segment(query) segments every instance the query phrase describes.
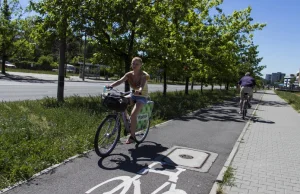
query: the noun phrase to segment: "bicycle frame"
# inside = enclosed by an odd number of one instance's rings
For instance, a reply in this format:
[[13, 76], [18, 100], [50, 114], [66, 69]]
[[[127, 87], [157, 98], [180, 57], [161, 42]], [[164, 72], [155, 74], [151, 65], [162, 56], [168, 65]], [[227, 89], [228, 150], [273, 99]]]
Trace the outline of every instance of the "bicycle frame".
[[[128, 110], [126, 110], [122, 112], [118, 112], [114, 111], [113, 114], [117, 116], [118, 125], [122, 124], [120, 122], [121, 118], [122, 118], [125, 128], [126, 132], [129, 133], [130, 133], [130, 125], [128, 121], [126, 111]], [[114, 89], [109, 89], [114, 91], [123, 94], [121, 93], [125, 94], [124, 93], [119, 91], [120, 90]], [[151, 99], [149, 95], [147, 98], [148, 101], [151, 101]], [[116, 127], [112, 133], [114, 134], [115, 133], [117, 128]]]
[[244, 111], [246, 111], [244, 110], [248, 108], [249, 94], [244, 94], [243, 98], [242, 99], [241, 105], [242, 107], [242, 114], [243, 112]]
[[130, 126], [128, 122], [127, 116], [125, 112], [126, 110], [125, 111], [120, 113], [119, 116], [121, 113], [122, 118], [125, 128], [126, 131], [129, 132], [130, 132]]
[[248, 104], [249, 99], [249, 94], [247, 94], [245, 95], [244, 96], [242, 101], [244, 104], [245, 100]]

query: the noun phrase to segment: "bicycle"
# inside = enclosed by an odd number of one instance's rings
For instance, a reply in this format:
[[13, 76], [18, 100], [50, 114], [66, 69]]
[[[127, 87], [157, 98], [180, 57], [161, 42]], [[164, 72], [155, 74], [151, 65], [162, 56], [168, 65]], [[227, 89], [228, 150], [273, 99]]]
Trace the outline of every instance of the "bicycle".
[[249, 97], [248, 93], [244, 93], [244, 96], [242, 100], [242, 112], [241, 110], [242, 114], [242, 117], [244, 120], [247, 113], [247, 109], [249, 106]]
[[[101, 96], [103, 105], [114, 112], [112, 114], [108, 114], [104, 120], [102, 121], [97, 130], [94, 141], [94, 146], [96, 154], [101, 157], [105, 157], [109, 155], [114, 149], [117, 144], [120, 140], [121, 128], [121, 117], [125, 127], [124, 132], [124, 136], [127, 136], [128, 132], [130, 135], [130, 118], [128, 119], [125, 111], [130, 103], [129, 99], [125, 97], [135, 91], [129, 92], [121, 92], [115, 89], [111, 88], [106, 92], [104, 91]], [[136, 138], [133, 140], [138, 144], [142, 143], [146, 138], [149, 132], [151, 116], [154, 104], [148, 96], [147, 104], [145, 104], [137, 117]], [[112, 143], [106, 151], [101, 150], [109, 144]], [[103, 135], [104, 141], [99, 142], [99, 138]], [[107, 131], [103, 132], [106, 124], [108, 124]], [[112, 130], [109, 133], [108, 129], [112, 126]], [[112, 137], [116, 135], [113, 139]]]

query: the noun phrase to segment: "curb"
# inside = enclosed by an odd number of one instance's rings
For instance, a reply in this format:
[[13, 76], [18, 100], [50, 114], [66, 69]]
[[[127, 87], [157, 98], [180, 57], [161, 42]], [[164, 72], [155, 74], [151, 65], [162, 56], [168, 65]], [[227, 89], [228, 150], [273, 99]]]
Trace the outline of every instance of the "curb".
[[261, 97], [259, 101], [251, 115], [248, 121], [243, 129], [234, 146], [229, 156], [226, 161], [213, 185], [213, 186], [209, 194], [216, 194], [218, 189], [218, 183], [222, 182], [224, 177], [224, 175], [226, 171], [231, 164], [238, 150], [240, 144], [248, 128], [255, 113], [258, 108], [263, 97], [265, 93], [265, 90]]
[[[36, 178], [41, 175], [46, 174], [55, 169], [63, 165], [63, 164], [67, 164], [67, 163], [72, 161], [75, 159], [88, 154], [93, 151], [95, 150], [93, 149], [86, 151], [80, 154], [78, 154], [67, 159], [62, 162], [51, 166], [33, 175], [33, 176], [26, 180], [18, 182], [13, 185], [8, 187], [1, 190], [0, 189], [0, 194], [4, 193], [13, 189], [21, 185], [30, 181], [35, 178]], [[173, 119], [166, 121], [162, 123], [153, 126], [149, 129], [151, 130], [158, 127], [165, 125], [173, 121]], [[126, 137], [123, 137], [119, 139], [122, 140], [126, 139]], [[196, 112], [195, 110], [194, 112]]]

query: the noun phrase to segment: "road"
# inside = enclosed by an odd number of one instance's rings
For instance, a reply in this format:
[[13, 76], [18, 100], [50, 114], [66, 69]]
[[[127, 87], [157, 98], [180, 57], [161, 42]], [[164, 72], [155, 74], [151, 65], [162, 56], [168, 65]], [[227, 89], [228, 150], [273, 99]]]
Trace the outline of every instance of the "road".
[[[0, 101], [9, 101], [28, 100], [32, 100], [41, 99], [45, 97], [57, 97], [57, 81], [32, 80], [25, 80], [19, 81], [13, 80], [4, 80], [0, 79]], [[64, 91], [65, 97], [75, 95], [83, 96], [94, 95], [98, 95], [103, 91], [103, 86], [108, 83], [100, 82], [77, 82], [65, 81], [65, 89]], [[149, 92], [163, 91], [163, 84], [149, 84]], [[167, 85], [167, 91], [185, 90], [183, 85]], [[120, 85], [122, 86], [116, 87], [120, 90], [124, 91], [124, 85]], [[194, 89], [200, 89], [200, 86], [195, 86]], [[210, 87], [206, 87], [203, 89], [207, 89]]]
[[[102, 159], [97, 156], [93, 151], [88, 153], [85, 157], [80, 157], [53, 170], [46, 174], [39, 176], [28, 183], [15, 188], [4, 194], [83, 194], [98, 194], [102, 193], [111, 194], [115, 193], [130, 194], [163, 194], [208, 194], [211, 189], [213, 184], [230, 153], [237, 139], [245, 125], [245, 121], [241, 120], [241, 116], [237, 114], [238, 109], [237, 106], [238, 98], [219, 105], [203, 109], [194, 116], [187, 116], [180, 119], [176, 119], [151, 130], [145, 142], [137, 146], [124, 144], [124, 140], [118, 145], [110, 156]], [[164, 151], [170, 151], [174, 146], [182, 146], [191, 149], [201, 150], [204, 152], [211, 152], [211, 154], [201, 167], [194, 170], [184, 167], [156, 164], [155, 163], [159, 156], [162, 156]], [[255, 99], [261, 99], [261, 93], [255, 93]], [[192, 159], [185, 159], [183, 165], [191, 163]], [[198, 171], [205, 166], [208, 167], [205, 171]], [[253, 107], [259, 102], [256, 100], [253, 103]], [[211, 160], [213, 154], [215, 158]], [[173, 191], [168, 191], [171, 187]]]

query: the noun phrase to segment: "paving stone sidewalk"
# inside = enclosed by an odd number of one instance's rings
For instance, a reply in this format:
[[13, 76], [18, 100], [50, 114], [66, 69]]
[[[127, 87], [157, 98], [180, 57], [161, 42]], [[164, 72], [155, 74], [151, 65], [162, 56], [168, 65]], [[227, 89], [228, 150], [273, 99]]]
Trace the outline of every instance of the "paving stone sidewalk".
[[247, 130], [240, 145], [237, 153], [232, 162], [232, 167], [234, 168], [235, 186], [225, 188], [225, 194], [258, 194], [262, 193], [279, 194], [289, 194], [300, 193], [300, 114], [297, 112], [283, 100], [272, 91], [267, 91], [263, 97], [261, 104], [259, 106], [254, 119]]

